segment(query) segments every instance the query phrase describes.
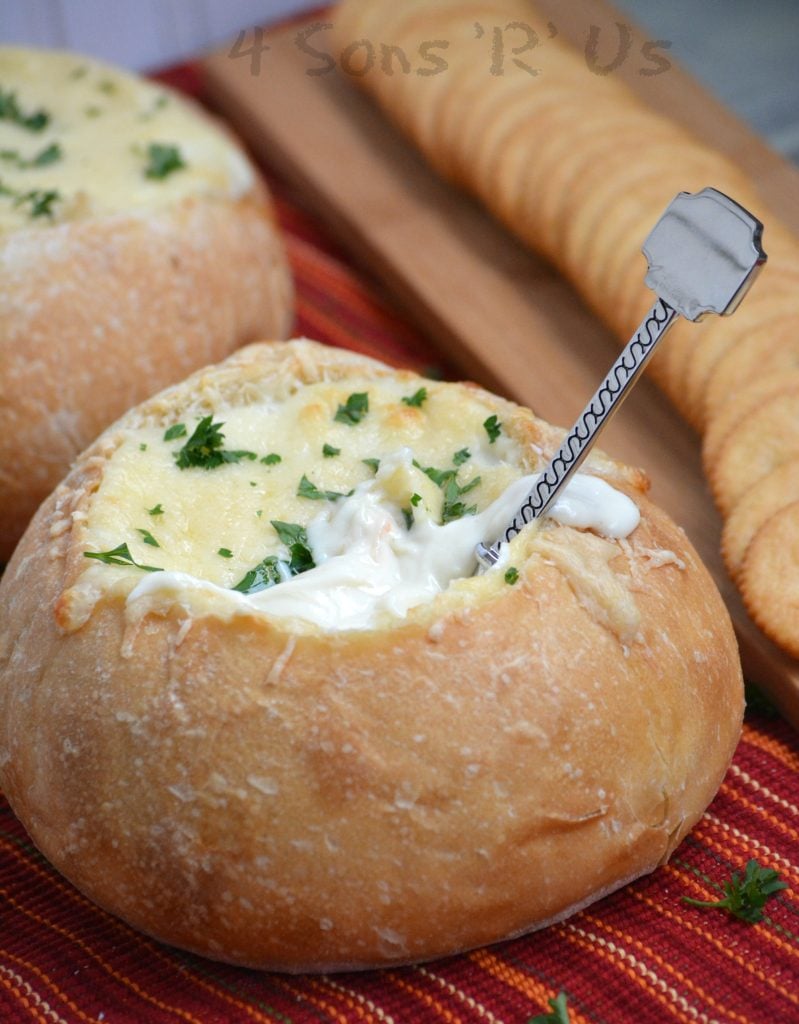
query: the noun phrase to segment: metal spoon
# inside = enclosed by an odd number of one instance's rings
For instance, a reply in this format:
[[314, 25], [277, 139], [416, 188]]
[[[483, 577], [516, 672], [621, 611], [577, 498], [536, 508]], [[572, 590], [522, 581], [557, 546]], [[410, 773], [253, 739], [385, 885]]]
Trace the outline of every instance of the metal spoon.
[[649, 265], [645, 281], [658, 297], [602, 382], [502, 534], [492, 542], [478, 544], [475, 551], [480, 568], [488, 568], [497, 563], [501, 545], [513, 539], [527, 523], [544, 515], [577, 469], [646, 366], [656, 346], [679, 315], [696, 322], [710, 313], [725, 316], [733, 314], [768, 258], [761, 246], [763, 224], [730, 197], [710, 187], [693, 194], [681, 192], [669, 205], [641, 247]]

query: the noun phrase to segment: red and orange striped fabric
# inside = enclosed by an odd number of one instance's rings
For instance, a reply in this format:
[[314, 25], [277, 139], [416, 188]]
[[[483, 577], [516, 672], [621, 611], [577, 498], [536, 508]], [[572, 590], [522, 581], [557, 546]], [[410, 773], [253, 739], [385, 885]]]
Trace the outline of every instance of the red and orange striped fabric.
[[[761, 712], [750, 713], [735, 759], [717, 798], [667, 866], [556, 926], [527, 937], [430, 964], [386, 971], [313, 977], [267, 974], [226, 966], [167, 948], [137, 933], [88, 902], [43, 860], [0, 797], [0, 1024], [88, 1024], [237, 1024], [241, 1022], [288, 1024], [522, 1024], [550, 1010], [549, 1000], [564, 992], [571, 1024], [796, 1024], [799, 1020], [799, 740], [784, 721]], [[273, 183], [298, 289], [297, 333], [428, 372], [454, 373], [423, 339], [377, 298], [377, 285], [356, 274], [278, 183]], [[683, 903], [682, 896], [716, 900], [733, 870], [742, 871], [750, 857], [778, 871], [788, 886], [768, 903], [762, 922], [752, 925]], [[540, 880], [526, 877], [518, 884], [536, 886]]]

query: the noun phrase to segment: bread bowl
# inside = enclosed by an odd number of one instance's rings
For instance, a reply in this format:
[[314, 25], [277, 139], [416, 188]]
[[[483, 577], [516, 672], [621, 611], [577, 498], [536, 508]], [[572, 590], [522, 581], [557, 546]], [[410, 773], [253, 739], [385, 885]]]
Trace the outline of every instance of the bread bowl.
[[554, 451], [562, 432], [476, 386], [428, 381], [359, 356], [302, 341], [252, 345], [130, 411], [95, 442], [38, 511], [0, 583], [0, 785], [43, 854], [93, 900], [158, 939], [222, 960], [276, 970], [315, 971], [370, 967], [433, 958], [545, 926], [663, 863], [712, 800], [737, 742], [742, 714], [742, 683], [734, 636], [721, 598], [683, 533], [646, 497], [646, 477], [597, 452], [582, 477], [589, 496], [517, 536], [498, 567], [474, 577], [473, 538], [499, 528], [497, 505]]
[[0, 47], [0, 495], [0, 561], [6, 560], [36, 507], [64, 475], [74, 457], [127, 408], [197, 368], [260, 336], [284, 336], [290, 324], [291, 292], [287, 266], [266, 189], [237, 143], [208, 116], [171, 90], [73, 53]]

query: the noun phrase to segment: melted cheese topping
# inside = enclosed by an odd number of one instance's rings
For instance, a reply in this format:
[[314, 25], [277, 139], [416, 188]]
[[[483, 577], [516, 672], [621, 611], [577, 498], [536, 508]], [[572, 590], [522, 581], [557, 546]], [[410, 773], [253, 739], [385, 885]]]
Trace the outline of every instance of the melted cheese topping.
[[[6, 116], [0, 117], [0, 232], [93, 216], [157, 209], [193, 195], [240, 196], [252, 186], [253, 173], [245, 157], [216, 126], [171, 91], [96, 61], [71, 53], [0, 47], [0, 91]], [[151, 165], [149, 149], [152, 144], [176, 148], [185, 166], [166, 173], [163, 177], [148, 177], [145, 172]], [[46, 125], [37, 131], [18, 123], [41, 111], [49, 115]], [[52, 191], [58, 196], [36, 216], [37, 200]], [[9, 95], [21, 117], [9, 115]]]
[[[537, 478], [524, 472], [525, 459], [519, 445], [504, 432], [492, 443], [483, 424], [490, 410], [479, 400], [464, 401], [464, 390], [430, 382], [422, 407], [407, 406], [408, 383], [391, 380], [317, 384], [300, 388], [284, 400], [218, 410], [212, 419], [223, 424], [224, 450], [248, 453], [213, 469], [179, 468], [175, 458], [187, 436], [166, 441], [164, 426], [143, 428], [126, 434], [108, 464], [86, 519], [87, 550], [107, 552], [125, 542], [134, 561], [163, 570], [157, 572], [90, 561], [82, 576], [83, 586], [98, 592], [120, 586], [132, 615], [181, 605], [194, 612], [223, 609], [223, 614], [263, 614], [309, 624], [327, 630], [372, 628], [403, 617], [475, 571], [474, 545], [497, 538]], [[614, 537], [628, 535], [639, 521], [636, 505], [600, 479], [580, 474], [551, 513], [559, 521]], [[316, 567], [254, 594], [232, 590], [269, 555], [279, 557], [286, 578], [289, 553], [271, 520], [303, 526]], [[369, 395], [369, 412], [355, 425], [335, 421], [336, 413], [354, 392]], [[461, 494], [449, 493], [439, 474], [449, 474]], [[185, 424], [188, 436], [197, 424], [196, 416]], [[503, 563], [489, 572], [505, 573]]]
[[[401, 522], [401, 509], [385, 498], [381, 478], [360, 485], [352, 495], [319, 514], [308, 526], [307, 533], [316, 567], [252, 595], [225, 592], [241, 610], [302, 620], [327, 630], [366, 629], [380, 625], [389, 617], [403, 618], [412, 609], [433, 599], [455, 580], [472, 576], [477, 568], [475, 549], [479, 542], [499, 535], [538, 479], [538, 473], [519, 478], [483, 512], [440, 525], [425, 517], [408, 527]], [[554, 503], [549, 516], [560, 523], [580, 525], [624, 537], [638, 524], [636, 505], [600, 479], [578, 475], [571, 481], [562, 499]], [[152, 572], [130, 593], [129, 604], [155, 596], [160, 604], [179, 605], [187, 590], [218, 594], [220, 588], [184, 573]], [[395, 464], [410, 465], [410, 452], [406, 448], [387, 459], [391, 473]], [[508, 562], [508, 546], [502, 546], [500, 562], [491, 571], [503, 570]]]

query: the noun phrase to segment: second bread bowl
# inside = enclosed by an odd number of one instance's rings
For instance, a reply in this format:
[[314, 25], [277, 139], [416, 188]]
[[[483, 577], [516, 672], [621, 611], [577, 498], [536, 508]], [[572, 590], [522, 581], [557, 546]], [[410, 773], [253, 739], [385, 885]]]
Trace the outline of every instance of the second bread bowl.
[[171, 90], [73, 53], [0, 48], [0, 503], [0, 561], [6, 560], [37, 506], [61, 479], [76, 455], [126, 409], [197, 368], [260, 336], [283, 336], [291, 321], [291, 289], [286, 260], [266, 189], [238, 144], [206, 114]]

